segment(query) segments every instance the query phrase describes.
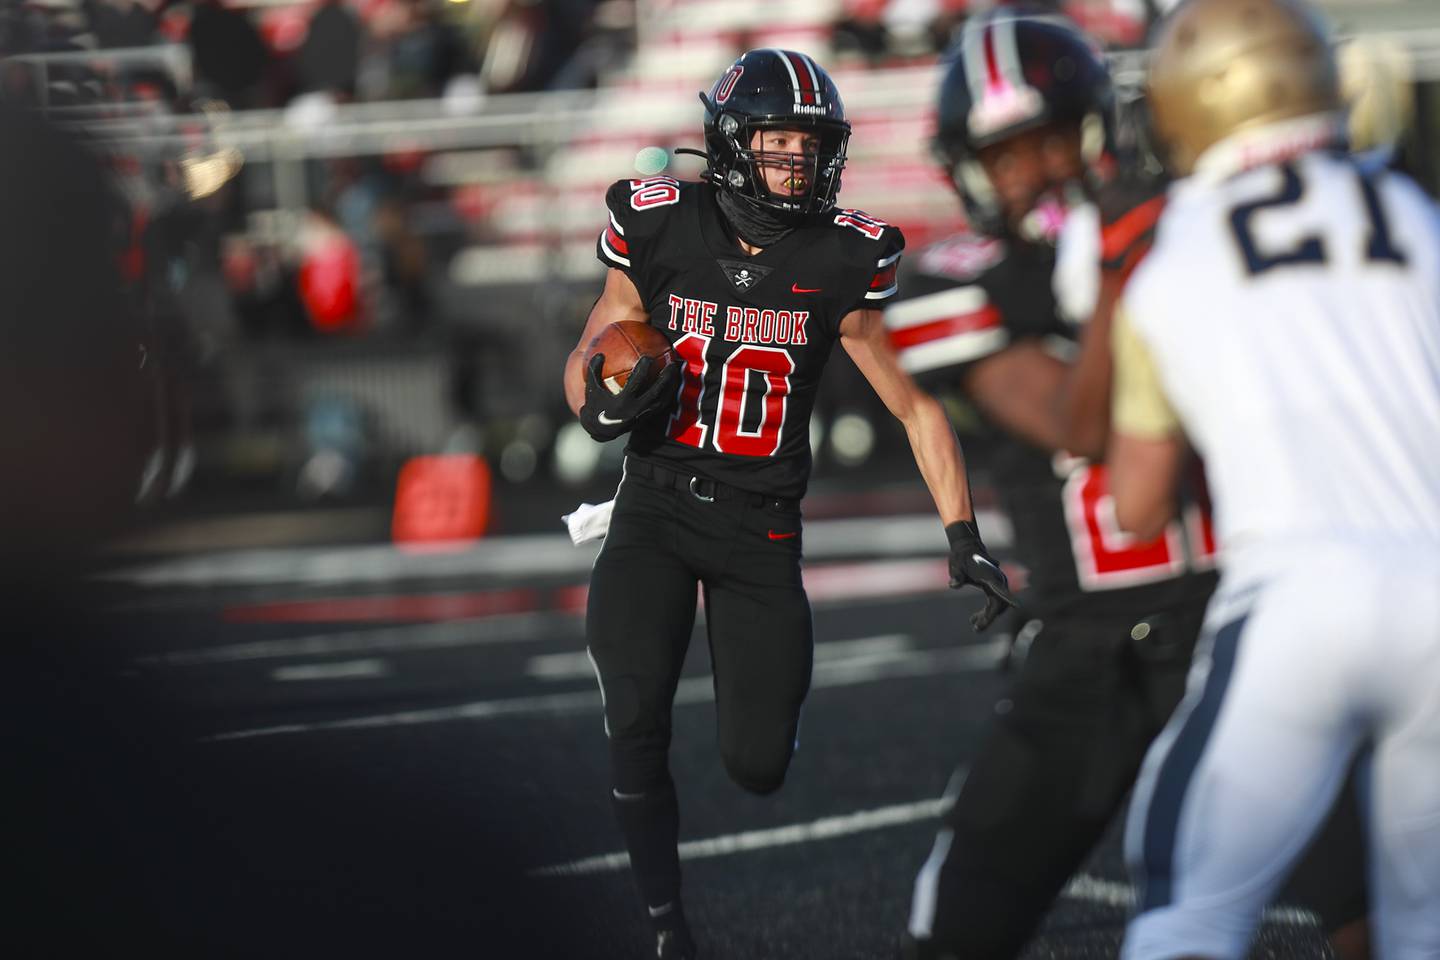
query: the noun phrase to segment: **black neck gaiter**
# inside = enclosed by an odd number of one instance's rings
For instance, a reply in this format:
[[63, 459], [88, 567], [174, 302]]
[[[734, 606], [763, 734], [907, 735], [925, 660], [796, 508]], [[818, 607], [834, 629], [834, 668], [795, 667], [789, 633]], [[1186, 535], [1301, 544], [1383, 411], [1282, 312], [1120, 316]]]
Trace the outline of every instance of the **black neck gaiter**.
[[716, 199], [724, 217], [743, 241], [755, 247], [767, 248], [781, 241], [794, 229], [794, 225], [781, 220], [779, 216], [730, 193], [717, 190]]

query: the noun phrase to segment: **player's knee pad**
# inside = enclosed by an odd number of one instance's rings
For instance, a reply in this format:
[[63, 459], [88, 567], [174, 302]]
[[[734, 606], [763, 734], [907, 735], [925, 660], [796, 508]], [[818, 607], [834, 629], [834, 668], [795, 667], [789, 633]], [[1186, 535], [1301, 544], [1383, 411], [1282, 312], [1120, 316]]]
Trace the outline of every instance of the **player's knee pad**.
[[611, 736], [610, 747], [613, 789], [618, 796], [642, 796], [656, 792], [670, 782], [668, 767], [668, 736], [660, 734], [647, 736]]
[[607, 734], [613, 738], [636, 734], [643, 729], [645, 718], [639, 684], [636, 677], [628, 675], [601, 677], [601, 684]]
[[734, 782], [749, 792], [763, 796], [775, 792], [783, 784], [793, 748], [788, 740], [784, 745], [777, 744], [763, 745], [754, 743], [722, 745], [722, 756], [727, 772]]

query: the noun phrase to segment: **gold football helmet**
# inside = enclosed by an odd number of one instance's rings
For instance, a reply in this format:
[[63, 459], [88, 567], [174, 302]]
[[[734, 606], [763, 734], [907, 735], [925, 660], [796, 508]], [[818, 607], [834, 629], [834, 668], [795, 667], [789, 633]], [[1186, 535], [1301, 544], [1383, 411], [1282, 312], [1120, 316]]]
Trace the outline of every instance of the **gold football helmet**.
[[1175, 9], [1162, 25], [1147, 74], [1148, 97], [1156, 133], [1165, 150], [1167, 164], [1178, 177], [1192, 173], [1197, 158], [1210, 146], [1232, 135], [1288, 119], [1340, 111], [1340, 100], [1336, 64], [1326, 32], [1316, 13], [1301, 0], [1188, 0]]

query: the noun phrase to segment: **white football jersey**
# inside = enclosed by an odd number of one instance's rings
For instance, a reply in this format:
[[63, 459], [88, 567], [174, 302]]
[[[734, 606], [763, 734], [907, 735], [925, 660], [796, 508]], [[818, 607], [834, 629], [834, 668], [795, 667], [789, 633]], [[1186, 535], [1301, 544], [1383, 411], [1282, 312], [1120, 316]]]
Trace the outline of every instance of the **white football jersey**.
[[[1128, 286], [1116, 338], [1133, 337], [1190, 440], [1206, 461], [1225, 569], [1267, 573], [1310, 542], [1344, 540], [1440, 543], [1440, 216], [1429, 198], [1407, 177], [1384, 169], [1368, 169], [1344, 155], [1314, 151], [1288, 163], [1260, 166], [1228, 178], [1198, 175], [1174, 185], [1151, 252]], [[1117, 368], [1116, 429], [1126, 430]]]

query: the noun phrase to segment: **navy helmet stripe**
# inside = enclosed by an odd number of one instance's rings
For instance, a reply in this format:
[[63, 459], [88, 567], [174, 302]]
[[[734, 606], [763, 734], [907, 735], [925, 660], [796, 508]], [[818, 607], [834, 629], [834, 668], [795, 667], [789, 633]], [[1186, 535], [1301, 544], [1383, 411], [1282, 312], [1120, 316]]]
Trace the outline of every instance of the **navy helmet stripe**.
[[1187, 792], [1216, 722], [1233, 673], [1241, 634], [1247, 618], [1242, 617], [1222, 627], [1214, 636], [1209, 673], [1202, 692], [1166, 755], [1155, 778], [1145, 815], [1140, 912], [1144, 912], [1168, 905], [1173, 900], [1174, 858], [1182, 809]]

